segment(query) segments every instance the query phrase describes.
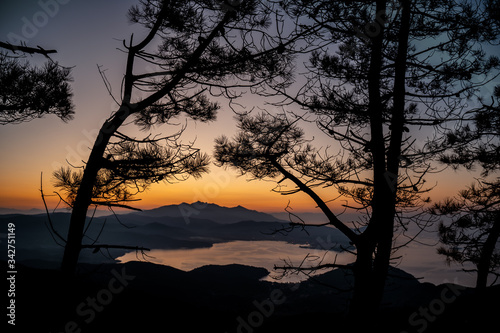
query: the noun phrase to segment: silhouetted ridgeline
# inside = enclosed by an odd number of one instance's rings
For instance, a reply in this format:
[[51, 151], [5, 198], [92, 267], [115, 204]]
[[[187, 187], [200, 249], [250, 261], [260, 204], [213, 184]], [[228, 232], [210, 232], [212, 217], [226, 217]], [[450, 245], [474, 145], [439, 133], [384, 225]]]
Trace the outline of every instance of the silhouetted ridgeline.
[[[350, 292], [341, 292], [324, 284], [342, 288], [348, 286], [350, 277], [339, 270], [327, 273], [319, 277], [321, 284], [311, 281], [295, 284], [279, 284], [258, 280], [269, 273], [264, 269], [241, 265], [207, 266], [187, 272], [164, 266], [141, 262], [130, 262], [125, 264], [82, 265], [83, 273], [73, 282], [65, 281], [57, 270], [42, 270], [19, 265], [17, 277], [16, 296], [17, 311], [16, 326], [19, 330], [42, 332], [64, 332], [66, 326], [85, 332], [141, 332], [172, 331], [195, 332], [323, 332], [325, 327], [331, 327], [333, 331], [345, 331], [350, 325], [344, 318], [346, 301]], [[450, 284], [437, 286], [419, 281], [400, 270], [393, 268], [387, 286], [388, 292], [384, 300], [384, 308], [373, 327], [384, 332], [417, 332], [424, 328], [423, 332], [485, 332], [496, 325], [499, 307], [500, 286], [489, 288], [484, 294], [476, 295], [473, 290]]]
[[277, 218], [269, 214], [247, 209], [247, 208], [241, 206], [231, 207], [223, 207], [215, 204], [197, 201], [191, 204], [183, 203], [179, 205], [168, 205], [145, 211], [130, 213], [133, 215], [151, 217], [182, 217], [185, 223], [189, 224], [191, 218], [204, 219], [208, 219], [223, 224], [239, 222], [247, 220], [252, 221], [270, 221], [274, 222], [279, 221]]
[[[344, 318], [351, 293], [353, 277], [349, 271], [334, 270], [299, 284], [272, 283], [260, 280], [269, 273], [266, 269], [235, 264], [223, 266], [212, 265], [200, 267], [188, 272], [166, 266], [143, 262], [118, 263], [84, 250], [78, 276], [75, 281], [65, 281], [58, 269], [63, 249], [56, 244], [47, 227], [46, 214], [32, 215], [0, 215], [0, 224], [16, 223], [16, 327], [19, 331], [54, 332], [130, 332], [167, 331], [232, 333], [285, 332], [323, 332], [327, 326], [330, 331], [349, 331], [350, 323]], [[105, 223], [105, 228], [98, 241], [103, 244], [135, 245], [159, 249], [171, 249], [208, 247], [215, 243], [236, 240], [277, 240], [309, 245], [312, 249], [323, 249], [332, 245], [348, 246], [346, 239], [335, 229], [324, 227], [308, 229], [309, 234], [298, 229], [288, 234], [271, 232], [287, 226], [287, 222], [239, 207], [227, 208], [207, 204], [199, 213], [188, 217], [175, 206], [167, 206], [146, 212], [119, 215], [120, 223], [112, 216], [95, 218], [87, 234], [89, 243], [97, 236]], [[413, 276], [397, 268], [391, 268], [385, 291], [382, 309], [377, 322], [372, 325], [374, 331], [393, 332], [483, 332], [497, 326], [497, 318], [500, 311], [500, 286], [490, 287], [480, 295], [471, 289], [451, 284], [434, 285], [420, 282]], [[69, 217], [68, 213], [54, 213], [52, 219], [54, 228], [62, 235], [66, 235]], [[4, 249], [1, 264], [6, 268], [6, 252]], [[112, 251], [112, 258], [119, 256], [124, 251]], [[224, 215], [226, 219], [222, 224], [214, 220]], [[194, 203], [183, 208], [196, 208]]]
[[[279, 220], [268, 214], [252, 211], [240, 206], [232, 208], [222, 207], [212, 204], [195, 203], [167, 206], [143, 212], [118, 215], [119, 220], [114, 216], [95, 217], [84, 238], [84, 244], [91, 244], [98, 237], [97, 244], [113, 244], [145, 247], [152, 249], [185, 249], [209, 247], [216, 243], [238, 240], [276, 240], [302, 244], [306, 244], [315, 249], [323, 249], [338, 245], [349, 247], [347, 240], [338, 230], [328, 227], [310, 228], [307, 233], [297, 228], [289, 233], [273, 233], [288, 226], [288, 222]], [[57, 267], [62, 259], [63, 248], [56, 244], [57, 237], [49, 232], [48, 217], [44, 214], [31, 215], [12, 214], [8, 215], [0, 215], [0, 221], [2, 225], [12, 222], [16, 225], [17, 261], [34, 264], [41, 260], [55, 263], [50, 267]], [[70, 213], [53, 213], [51, 217], [54, 229], [63, 237], [67, 235]], [[89, 249], [81, 251], [80, 262], [97, 263], [115, 261], [94, 253]], [[128, 252], [124, 250], [110, 250], [111, 257], [116, 258]], [[0, 255], [0, 259], [6, 260], [6, 251]]]

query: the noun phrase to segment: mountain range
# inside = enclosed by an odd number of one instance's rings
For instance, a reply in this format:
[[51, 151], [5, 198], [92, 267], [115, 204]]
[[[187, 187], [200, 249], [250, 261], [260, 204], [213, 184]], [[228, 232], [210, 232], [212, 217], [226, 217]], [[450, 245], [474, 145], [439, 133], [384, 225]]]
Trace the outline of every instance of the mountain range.
[[[57, 268], [61, 259], [62, 247], [57, 245], [46, 215], [0, 214], [0, 222], [7, 231], [6, 223], [14, 223], [16, 234], [16, 304], [18, 328], [24, 331], [61, 332], [73, 328], [86, 332], [119, 332], [156, 331], [159, 327], [166, 328], [180, 327], [186, 332], [225, 332], [229, 333], [298, 332], [332, 330], [351, 331], [351, 321], [345, 315], [352, 293], [353, 276], [350, 270], [337, 269], [298, 283], [274, 283], [261, 280], [269, 273], [266, 269], [238, 264], [226, 265], [206, 265], [187, 271], [148, 262], [116, 263], [114, 259], [125, 251], [114, 251], [108, 260], [90, 251], [82, 251], [79, 268], [80, 273], [75, 280], [67, 280]], [[99, 237], [96, 244], [118, 244], [170, 249], [209, 247], [216, 243], [237, 240], [276, 240], [292, 242], [315, 248], [328, 248], [332, 246], [349, 246], [346, 238], [335, 229], [326, 226], [289, 230], [289, 223], [267, 214], [249, 210], [241, 206], [229, 208], [212, 204], [194, 203], [165, 206], [142, 212], [95, 217], [87, 230], [85, 242], [92, 243]], [[377, 326], [372, 330], [393, 333], [423, 331], [427, 333], [486, 331], [496, 326], [499, 308], [500, 286], [490, 287], [482, 293], [458, 285], [422, 283], [414, 276], [391, 266]], [[52, 227], [61, 235], [66, 235], [70, 213], [51, 213]], [[88, 302], [98, 299], [103, 305], [93, 309]], [[0, 257], [1, 264], [6, 267], [6, 249]], [[117, 286], [118, 276], [124, 287]], [[428, 314], [432, 320], [422, 321]], [[452, 299], [451, 289], [458, 297]]]
[[[310, 228], [305, 231], [301, 228], [291, 229], [289, 222], [278, 219], [269, 214], [247, 209], [241, 206], [229, 208], [207, 203], [196, 202], [191, 204], [169, 205], [150, 210], [125, 214], [94, 217], [86, 229], [84, 244], [103, 244], [137, 246], [153, 249], [187, 249], [211, 247], [213, 244], [233, 241], [272, 240], [299, 244], [317, 249], [329, 249], [336, 246], [349, 247], [347, 238], [336, 229], [327, 226]], [[60, 263], [63, 247], [55, 232], [65, 238], [68, 228], [70, 213], [51, 213], [52, 228], [48, 222], [46, 214], [27, 215], [19, 214], [0, 215], [0, 224], [12, 222], [16, 224], [16, 248], [18, 260], [33, 263], [44, 261]], [[84, 263], [113, 262], [115, 258], [125, 254], [127, 250], [112, 250], [109, 259], [93, 254], [91, 250], [83, 250], [80, 259]], [[6, 260], [7, 251], [3, 251], [0, 258]]]
[[169, 205], [136, 213], [131, 213], [134, 215], [149, 217], [182, 217], [188, 224], [191, 218], [206, 219], [222, 224], [234, 223], [244, 221], [270, 221], [274, 222], [279, 221], [277, 218], [271, 215], [253, 210], [250, 210], [242, 206], [230, 207], [225, 207], [210, 203], [202, 202], [198, 201], [191, 204], [186, 203], [182, 203], [178, 205]]
[[[204, 217], [221, 223], [231, 223], [244, 220], [267, 221], [275, 221], [279, 219], [272, 215], [248, 209], [242, 206], [230, 207], [226, 207], [211, 203], [198, 201], [193, 203], [182, 203], [178, 205], [167, 205], [147, 210], [143, 210], [137, 213], [131, 213], [138, 215], [150, 217], [159, 217], [164, 216], [179, 217], [183, 217], [187, 220], [191, 217], [200, 217], [200, 215], [208, 215]], [[16, 214], [29, 215], [45, 214], [45, 210], [37, 208], [25, 209], [16, 209], [4, 207], [0, 207], [0, 215]], [[110, 216], [110, 210], [97, 209], [95, 216]], [[120, 210], [115, 213], [122, 215], [131, 214], [129, 211]], [[61, 213], [70, 211], [65, 208], [59, 208], [54, 212]], [[89, 209], [88, 215], [93, 215], [93, 209]]]

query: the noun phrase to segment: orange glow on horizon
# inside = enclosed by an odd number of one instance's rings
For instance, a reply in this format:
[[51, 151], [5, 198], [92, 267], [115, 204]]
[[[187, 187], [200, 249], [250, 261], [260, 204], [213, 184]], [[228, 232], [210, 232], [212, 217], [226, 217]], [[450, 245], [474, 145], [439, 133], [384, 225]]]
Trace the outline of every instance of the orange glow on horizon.
[[[129, 204], [142, 209], [150, 209], [166, 205], [171, 205], [185, 203], [193, 203], [198, 201], [212, 203], [222, 206], [233, 207], [240, 205], [248, 209], [266, 212], [283, 212], [287, 205], [291, 206], [293, 212], [320, 212], [313, 200], [303, 193], [299, 193], [285, 196], [273, 191], [276, 183], [272, 181], [247, 181], [246, 177], [238, 177], [233, 171], [216, 168], [199, 179], [191, 178], [185, 181], [170, 184], [166, 183], [154, 184], [148, 191], [138, 194], [137, 198], [142, 200]], [[12, 175], [3, 185], [3, 190], [0, 194], [0, 207], [18, 209], [44, 208], [40, 193], [40, 174], [32, 174], [31, 177], [16, 177]], [[448, 170], [435, 175], [430, 175], [427, 183], [429, 187], [437, 185], [430, 193], [423, 193], [423, 197], [431, 196], [432, 202], [440, 201], [447, 197], [455, 196], [459, 190], [463, 189], [474, 181], [473, 174]], [[55, 190], [52, 186], [50, 177], [44, 175], [44, 191], [49, 209], [66, 207], [53, 192]], [[314, 188], [324, 201], [330, 200], [337, 196], [336, 191], [331, 188]], [[336, 212], [342, 211], [345, 202], [341, 198], [327, 204]]]
[[[150, 209], [166, 205], [172, 205], [184, 203], [193, 203], [198, 201], [212, 203], [222, 206], [229, 207], [242, 206], [248, 209], [266, 212], [283, 212], [289, 203], [293, 211], [309, 212], [317, 211], [315, 203], [303, 193], [299, 193], [292, 195], [284, 196], [272, 191], [275, 185], [273, 182], [261, 181], [248, 181], [243, 177], [239, 177], [220, 171], [207, 175], [199, 180], [191, 179], [181, 182], [170, 184], [161, 183], [153, 185], [147, 191], [136, 196], [139, 201], [130, 203], [131, 206], [143, 209]], [[25, 210], [35, 208], [44, 209], [40, 191], [40, 180], [33, 177], [31, 181], [25, 180], [21, 187], [13, 183], [7, 191], [5, 190], [0, 193], [0, 207]], [[46, 202], [49, 210], [67, 207], [54, 193], [56, 189], [52, 187], [49, 177], [45, 177], [43, 187]]]

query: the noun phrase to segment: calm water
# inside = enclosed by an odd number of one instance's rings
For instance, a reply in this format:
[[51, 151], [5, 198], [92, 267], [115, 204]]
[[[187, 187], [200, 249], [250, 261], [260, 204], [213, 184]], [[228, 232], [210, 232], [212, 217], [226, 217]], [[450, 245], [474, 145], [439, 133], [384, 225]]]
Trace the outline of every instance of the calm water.
[[[300, 265], [303, 261], [303, 266], [306, 267], [317, 265], [322, 261], [327, 262], [332, 262], [336, 259], [336, 263], [343, 264], [352, 262], [353, 256], [347, 253], [340, 253], [322, 250], [317, 250], [301, 246], [280, 241], [230, 241], [232, 242], [214, 244], [211, 248], [170, 250], [152, 250], [146, 254], [155, 258], [149, 258], [150, 262], [171, 266], [185, 271], [189, 271], [195, 268], [210, 264], [225, 265], [234, 263], [259, 267], [264, 267], [272, 273], [265, 280], [272, 281], [276, 281], [276, 277], [281, 277], [280, 271], [273, 271], [274, 265], [283, 266], [286, 262], [296, 266]], [[300, 273], [294, 275], [288, 276], [280, 280], [280, 282], [294, 282], [308, 279], [304, 274]], [[116, 259], [123, 262], [138, 260], [134, 251]], [[319, 273], [327, 272], [329, 270], [323, 270]], [[307, 256], [309, 258], [304, 261]]]
[[[351, 254], [312, 249], [302, 246], [279, 241], [234, 241], [230, 242], [214, 244], [211, 248], [171, 250], [152, 250], [147, 254], [155, 258], [149, 258], [150, 262], [171, 266], [186, 271], [209, 264], [223, 265], [236, 263], [258, 267], [264, 267], [272, 273], [264, 280], [277, 281], [272, 277], [279, 277], [281, 273], [273, 270], [274, 265], [283, 266], [285, 260], [293, 265], [297, 266], [301, 263], [305, 266], [314, 266], [321, 262], [330, 263], [335, 262], [339, 264], [351, 263], [354, 259]], [[395, 256], [401, 256], [401, 259], [395, 261], [391, 264], [421, 279], [421, 282], [430, 282], [436, 284], [451, 282], [469, 286], [474, 286], [475, 276], [470, 274], [457, 271], [460, 267], [453, 265], [447, 266], [442, 256], [436, 254], [436, 248], [432, 246], [423, 246], [413, 242], [408, 247], [397, 252]], [[288, 276], [277, 282], [297, 282], [307, 278], [303, 273], [296, 275]], [[122, 262], [134, 261], [138, 260], [135, 251], [116, 258]], [[323, 273], [328, 270], [324, 270], [318, 273]], [[304, 260], [308, 255], [308, 259]]]

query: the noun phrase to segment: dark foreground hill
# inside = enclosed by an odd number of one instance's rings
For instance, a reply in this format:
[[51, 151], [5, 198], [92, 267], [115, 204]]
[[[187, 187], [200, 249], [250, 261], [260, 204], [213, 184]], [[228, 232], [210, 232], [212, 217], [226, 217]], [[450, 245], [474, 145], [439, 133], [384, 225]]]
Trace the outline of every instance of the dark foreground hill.
[[[351, 332], [351, 323], [345, 317], [345, 311], [350, 291], [342, 292], [337, 289], [349, 287], [351, 276], [339, 270], [319, 276], [319, 281], [307, 281], [300, 284], [282, 284], [265, 282], [258, 280], [268, 273], [265, 269], [239, 265], [215, 266], [206, 266], [187, 272], [169, 267], [141, 262], [130, 262], [125, 264], [81, 265], [79, 277], [71, 282], [66, 281], [57, 270], [37, 269], [19, 265], [15, 283], [16, 319], [16, 329], [20, 332], [214, 332], [222, 333], [287, 332]], [[377, 322], [369, 323], [373, 332], [476, 332], [497, 331], [498, 322], [500, 287], [493, 287], [480, 294], [475, 294], [473, 290], [450, 284], [436, 286], [426, 283], [420, 283], [412, 276], [393, 267], [387, 287], [388, 291], [384, 300], [384, 307], [377, 317]], [[360, 313], [359, 320], [363, 320], [364, 315]], [[6, 267], [6, 262], [1, 262], [2, 267]]]

